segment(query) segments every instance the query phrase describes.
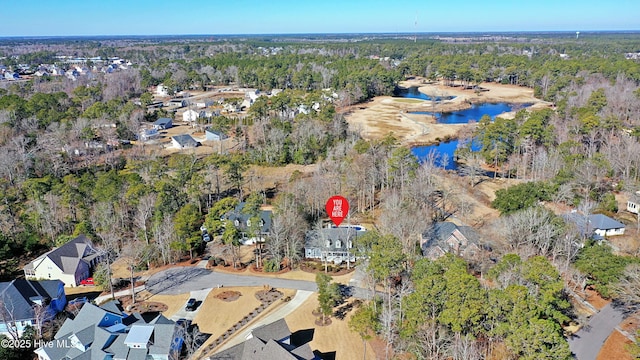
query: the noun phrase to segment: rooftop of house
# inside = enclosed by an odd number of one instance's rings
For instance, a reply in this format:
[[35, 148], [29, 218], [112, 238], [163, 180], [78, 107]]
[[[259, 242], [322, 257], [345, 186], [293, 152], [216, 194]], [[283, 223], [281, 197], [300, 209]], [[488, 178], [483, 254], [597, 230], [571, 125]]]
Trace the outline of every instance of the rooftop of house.
[[[55, 339], [62, 340], [70, 340], [66, 342], [55, 342], [48, 346], [37, 349], [35, 353], [44, 353], [51, 359], [67, 359], [71, 360], [88, 359], [101, 359], [110, 358], [131, 360], [153, 358], [168, 356], [176, 342], [176, 324], [162, 315], [157, 316], [149, 321], [145, 321], [142, 315], [136, 313], [129, 315], [124, 313], [119, 302], [113, 301], [101, 306], [86, 303], [74, 319], [67, 319], [55, 335]], [[70, 343], [78, 344], [71, 347], [65, 346]]]
[[572, 212], [564, 215], [563, 217], [567, 220], [572, 222], [576, 224], [581, 231], [585, 230], [589, 232], [596, 230], [608, 230], [622, 228], [626, 227], [622, 223], [602, 214], [593, 214], [586, 216], [583, 214], [576, 212]]
[[276, 320], [277, 321], [257, 327], [251, 331], [252, 335], [264, 341], [271, 339], [278, 341], [291, 337], [291, 332], [285, 320], [283, 319]]
[[24, 320], [29, 320], [34, 318], [34, 314], [33, 305], [44, 305], [47, 301], [58, 298], [58, 290], [62, 282], [58, 280], [43, 280], [39, 281], [31, 280], [17, 279], [9, 282], [4, 282], [0, 283], [0, 301], [5, 309], [11, 312], [12, 319], [17, 321]]
[[425, 239], [431, 239], [436, 242], [441, 242], [447, 239], [457, 230], [469, 241], [475, 243], [479, 242], [480, 238], [476, 231], [470, 226], [458, 225], [452, 222], [438, 222], [423, 232], [422, 237]]
[[45, 257], [48, 257], [52, 261], [65, 273], [69, 273], [73, 274], [77, 268], [79, 262], [84, 261], [88, 262], [101, 255], [101, 252], [94, 248], [93, 243], [85, 235], [81, 235], [57, 248], [55, 248], [40, 256], [25, 266], [25, 269], [29, 269], [34, 270]]
[[336, 249], [341, 249], [347, 247], [348, 241], [353, 241], [358, 237], [365, 233], [365, 231], [359, 231], [353, 228], [341, 227], [332, 227], [330, 228], [325, 228], [310, 230], [305, 234], [305, 247], [316, 247], [325, 249], [329, 251]]
[[163, 125], [168, 124], [172, 122], [172, 120], [171, 118], [167, 118], [163, 117], [158, 119], [154, 122], [154, 125]]
[[255, 329], [251, 332], [252, 337], [241, 343], [230, 348], [213, 355], [208, 359], [215, 360], [251, 360], [255, 359], [268, 360], [306, 360], [317, 359], [308, 343], [298, 346], [286, 343], [280, 340], [291, 337], [291, 333], [284, 319], [281, 319], [276, 322], [259, 327]]
[[221, 138], [227, 138], [227, 137], [223, 132], [215, 130], [213, 130], [209, 128], [208, 128], [204, 131], [215, 135], [216, 135]]
[[200, 144], [190, 135], [186, 134], [182, 134], [180, 135], [176, 135], [171, 138], [176, 141], [181, 147], [196, 147]]
[[[228, 220], [233, 222], [238, 221], [238, 227], [242, 230], [247, 230], [247, 221], [251, 219], [251, 214], [245, 213], [245, 208], [246, 202], [240, 202], [232, 211], [222, 216], [222, 220]], [[272, 216], [272, 211], [268, 210], [259, 210], [259, 217], [262, 222], [261, 231], [263, 233], [267, 233], [271, 230]]]

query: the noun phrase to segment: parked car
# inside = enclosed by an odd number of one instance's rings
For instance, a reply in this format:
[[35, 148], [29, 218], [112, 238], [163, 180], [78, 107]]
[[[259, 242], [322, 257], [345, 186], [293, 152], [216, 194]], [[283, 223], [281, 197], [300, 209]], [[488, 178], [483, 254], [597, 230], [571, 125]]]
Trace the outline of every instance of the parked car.
[[188, 311], [194, 311], [196, 307], [196, 302], [197, 302], [195, 298], [190, 298], [187, 302], [186, 307], [185, 305], [185, 310]]
[[95, 285], [94, 280], [92, 277], [88, 277], [90, 278], [85, 279], [80, 282], [81, 285]]
[[211, 238], [209, 234], [207, 233], [206, 232], [203, 236], [203, 241], [207, 242], [211, 241]]

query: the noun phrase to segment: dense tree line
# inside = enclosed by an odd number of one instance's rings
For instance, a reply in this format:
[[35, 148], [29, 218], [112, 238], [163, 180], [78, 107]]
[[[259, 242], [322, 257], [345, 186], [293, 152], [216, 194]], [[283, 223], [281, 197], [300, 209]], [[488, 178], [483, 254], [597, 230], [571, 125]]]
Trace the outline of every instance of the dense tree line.
[[[350, 321], [350, 326], [364, 336], [378, 331], [397, 350], [409, 351], [419, 358], [435, 359], [442, 358], [465, 359], [479, 359], [498, 355], [528, 359], [548, 358], [553, 359], [571, 359], [571, 353], [562, 332], [561, 325], [568, 321], [569, 302], [565, 298], [563, 281], [554, 266], [544, 257], [538, 256], [523, 260], [517, 255], [507, 254], [489, 272], [488, 280], [481, 280], [469, 273], [467, 263], [462, 259], [447, 255], [435, 261], [420, 259], [411, 268], [408, 275], [402, 277], [401, 283], [395, 282], [396, 289], [382, 305], [375, 302], [360, 307]], [[397, 274], [383, 263], [377, 263], [378, 255], [390, 265], [398, 258], [387, 258], [391, 252], [387, 249], [373, 247], [371, 265], [377, 279], [391, 279]]]
[[[0, 90], [0, 256], [3, 276], [11, 277], [20, 255], [31, 257], [84, 232], [108, 252], [108, 264], [119, 258], [131, 268], [171, 263], [184, 256], [195, 256], [202, 248], [201, 225], [227, 245], [226, 262], [237, 265], [241, 233], [220, 218], [242, 201], [253, 225], [247, 235], [257, 236], [258, 210], [265, 201], [275, 206], [272, 230], [266, 245], [270, 266], [288, 263], [295, 266], [301, 259], [305, 230], [322, 226], [325, 200], [339, 192], [352, 202], [352, 216], [376, 221], [377, 231], [358, 239], [353, 250], [370, 258], [366, 273], [372, 292], [381, 288], [383, 295], [357, 311], [352, 327], [364, 338], [376, 332], [394, 349], [413, 353], [418, 357], [478, 358], [503, 350], [511, 357], [569, 358], [560, 326], [568, 321], [568, 306], [560, 276], [581, 271], [600, 290], [632, 294], [635, 269], [597, 247], [577, 248], [580, 233], [538, 204], [542, 201], [558, 201], [591, 209], [597, 205], [611, 211], [611, 190], [636, 187], [640, 173], [638, 63], [621, 58], [637, 44], [637, 38], [577, 42], [546, 38], [540, 42], [504, 42], [453, 44], [434, 41], [364, 41], [360, 43], [314, 43], [253, 41], [140, 43], [122, 49], [117, 41], [81, 46], [80, 53], [127, 57], [140, 65], [128, 71], [73, 83], [64, 79], [34, 80]], [[554, 109], [518, 112], [514, 119], [481, 120], [470, 128], [466, 141], [480, 143], [479, 153], [461, 147], [458, 156], [469, 166], [489, 165], [497, 173], [531, 182], [498, 192], [494, 205], [504, 214], [494, 225], [491, 246], [497, 254], [509, 252], [495, 264], [486, 255], [466, 260], [448, 255], [434, 262], [421, 258], [419, 242], [425, 228], [453, 213], [464, 214], [466, 193], [475, 185], [443, 173], [429, 161], [418, 164], [408, 148], [399, 146], [393, 135], [367, 142], [348, 130], [340, 109], [380, 94], [389, 94], [404, 76], [418, 76], [472, 85], [490, 81], [534, 87], [536, 94], [556, 104]], [[159, 156], [139, 148], [78, 153], [90, 140], [131, 139], [147, 116], [144, 109], [133, 102], [149, 87], [163, 82], [174, 91], [226, 84], [267, 89], [284, 88], [280, 95], [256, 100], [244, 121], [224, 118], [214, 125], [234, 133], [238, 152], [201, 157], [188, 153]], [[272, 199], [252, 183], [249, 170], [256, 165], [277, 166], [289, 164], [317, 164], [312, 172], [294, 173]], [[587, 266], [595, 256], [607, 263], [597, 269]], [[626, 283], [612, 284], [611, 274], [621, 274]], [[109, 267], [95, 277], [109, 280]], [[40, 53], [29, 61], [40, 61], [48, 53]], [[478, 177], [478, 169], [466, 171]], [[22, 56], [26, 48], [15, 47]]]

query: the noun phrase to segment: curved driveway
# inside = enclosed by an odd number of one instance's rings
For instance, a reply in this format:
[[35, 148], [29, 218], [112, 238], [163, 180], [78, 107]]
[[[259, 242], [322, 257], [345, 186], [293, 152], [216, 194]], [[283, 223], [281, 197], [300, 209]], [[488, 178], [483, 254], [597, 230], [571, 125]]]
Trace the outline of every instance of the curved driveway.
[[570, 348], [577, 360], [595, 360], [597, 357], [604, 343], [614, 329], [624, 318], [623, 312], [613, 307], [611, 303], [602, 308], [598, 313], [593, 315], [589, 321], [588, 325], [581, 329], [568, 339]]
[[[154, 274], [146, 281], [146, 289], [154, 294], [167, 294], [171, 295], [212, 288], [220, 286], [231, 287], [247, 287], [268, 285], [275, 288], [284, 288], [315, 292], [317, 291], [317, 286], [315, 282], [299, 280], [293, 280], [260, 276], [242, 275], [218, 272], [213, 272], [206, 269], [194, 267], [177, 267]], [[359, 298], [370, 298], [370, 292], [362, 288], [348, 287], [350, 295]]]

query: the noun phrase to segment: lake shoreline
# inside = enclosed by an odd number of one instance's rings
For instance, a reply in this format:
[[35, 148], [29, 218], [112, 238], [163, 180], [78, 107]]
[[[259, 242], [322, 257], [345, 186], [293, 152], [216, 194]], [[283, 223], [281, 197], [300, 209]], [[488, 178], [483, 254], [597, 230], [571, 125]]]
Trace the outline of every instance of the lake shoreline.
[[[402, 145], [413, 146], [437, 143], [443, 139], [458, 137], [458, 133], [461, 128], [459, 124], [438, 124], [433, 116], [409, 114], [409, 111], [448, 111], [463, 110], [471, 107], [473, 103], [497, 103], [504, 102], [516, 104], [528, 103], [533, 105], [528, 109], [539, 109], [551, 107], [552, 104], [533, 97], [533, 89], [517, 86], [487, 83], [480, 84], [487, 90], [478, 95], [472, 90], [465, 90], [458, 87], [450, 87], [439, 83], [429, 84], [422, 77], [401, 82], [397, 85], [406, 88], [418, 85], [420, 91], [427, 94], [442, 96], [457, 96], [453, 99], [443, 101], [432, 108], [434, 101], [414, 99], [410, 99], [385, 96], [376, 97], [367, 102], [358, 104], [342, 109], [351, 130], [359, 133], [364, 138], [368, 140], [379, 140], [392, 133]], [[500, 116], [509, 118], [516, 115], [508, 113]]]

